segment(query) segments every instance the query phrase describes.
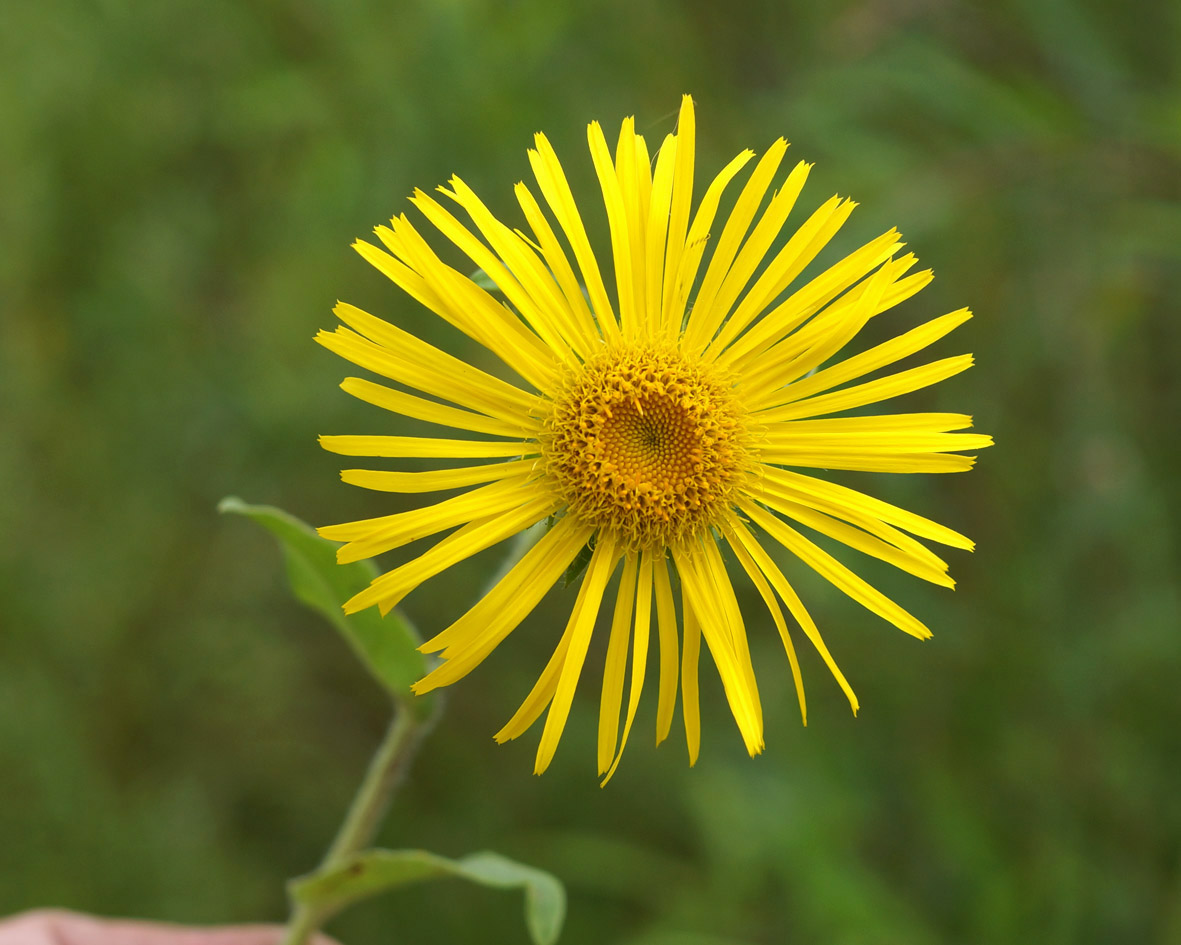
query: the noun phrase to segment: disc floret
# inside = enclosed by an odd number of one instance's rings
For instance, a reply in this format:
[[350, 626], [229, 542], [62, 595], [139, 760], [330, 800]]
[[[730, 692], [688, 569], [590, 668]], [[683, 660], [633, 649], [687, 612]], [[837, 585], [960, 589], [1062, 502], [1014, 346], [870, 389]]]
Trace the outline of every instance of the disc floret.
[[725, 510], [747, 464], [743, 418], [727, 381], [704, 364], [690, 360], [674, 349], [636, 344], [610, 348], [571, 373], [547, 420], [542, 441], [546, 470], [572, 514], [597, 527], [611, 531], [633, 550], [667, 547], [707, 528]]

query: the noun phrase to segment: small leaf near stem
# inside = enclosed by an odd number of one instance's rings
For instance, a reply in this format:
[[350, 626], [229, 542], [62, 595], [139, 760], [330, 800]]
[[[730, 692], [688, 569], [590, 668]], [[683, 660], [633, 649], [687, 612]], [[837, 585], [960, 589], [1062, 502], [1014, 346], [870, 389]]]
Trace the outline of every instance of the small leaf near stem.
[[270, 531], [278, 541], [285, 560], [290, 587], [297, 599], [326, 618], [344, 638], [364, 665], [402, 707], [425, 720], [434, 712], [433, 696], [415, 697], [409, 685], [427, 673], [425, 658], [417, 649], [421, 641], [413, 627], [396, 610], [383, 618], [373, 608], [347, 616], [342, 609], [343, 603], [369, 585], [378, 572], [371, 560], [340, 565], [335, 561], [338, 544], [321, 538], [303, 521], [276, 507], [248, 504], [235, 497], [228, 497], [219, 502], [219, 512], [244, 515]]
[[[371, 561], [337, 564], [335, 543], [322, 539], [307, 524], [278, 508], [248, 504], [232, 496], [219, 503], [219, 510], [249, 517], [272, 532], [278, 540], [285, 559], [290, 587], [296, 598], [329, 620], [395, 701], [395, 716], [371, 763], [344, 820], [316, 872], [288, 884], [293, 908], [281, 945], [304, 945], [327, 920], [354, 901], [413, 881], [452, 876], [489, 886], [524, 889], [527, 928], [535, 945], [550, 945], [557, 940], [565, 914], [565, 892], [560, 882], [549, 874], [489, 852], [472, 854], [455, 861], [424, 851], [363, 850], [370, 844], [421, 741], [433, 725], [443, 702], [437, 694], [416, 698], [409, 685], [426, 673], [425, 659], [417, 650], [420, 639], [411, 625], [394, 612], [383, 618], [372, 609], [345, 616], [342, 604], [370, 584], [377, 572]], [[494, 585], [544, 532], [537, 525], [517, 535], [499, 573], [488, 586]]]
[[535, 945], [550, 945], [557, 941], [565, 915], [566, 901], [563, 885], [550, 874], [491, 852], [480, 852], [453, 860], [422, 850], [370, 850], [342, 860], [334, 867], [322, 869], [291, 884], [291, 894], [295, 901], [318, 911], [324, 918], [357, 901], [400, 886], [431, 879], [454, 877], [496, 888], [522, 888], [525, 894], [525, 917], [530, 936]]

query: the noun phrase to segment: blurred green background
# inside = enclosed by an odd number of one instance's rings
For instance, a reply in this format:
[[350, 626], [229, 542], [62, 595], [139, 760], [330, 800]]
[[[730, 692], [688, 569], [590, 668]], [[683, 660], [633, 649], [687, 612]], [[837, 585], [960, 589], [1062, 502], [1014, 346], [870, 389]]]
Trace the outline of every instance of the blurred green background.
[[[798, 213], [838, 191], [862, 202], [828, 260], [896, 224], [937, 279], [885, 329], [970, 305], [978, 317], [936, 349], [936, 357], [974, 350], [979, 366], [906, 407], [968, 410], [999, 443], [967, 477], [847, 478], [968, 533], [980, 543], [976, 555], [952, 554], [955, 594], [870, 566], [863, 572], [929, 622], [937, 636], [922, 646], [803, 575], [807, 598], [864, 706], [856, 721], [815, 654], [803, 654], [811, 723], [801, 729], [785, 659], [767, 620], [750, 619], [767, 716], [767, 753], [747, 760], [712, 671], [704, 674], [704, 751], [690, 771], [680, 732], [655, 751], [652, 689], [616, 780], [600, 791], [593, 770], [599, 670], [588, 669], [558, 759], [541, 780], [530, 775], [537, 732], [503, 748], [491, 741], [544, 666], [574, 592], [557, 593], [482, 669], [451, 690], [447, 714], [401, 794], [382, 841], [455, 855], [487, 847], [557, 872], [572, 894], [564, 944], [1181, 942], [1181, 601], [1178, 594], [1181, 430], [1181, 7], [1170, 1], [1050, 0], [793, 3], [299, 0], [295, 2], [15, 0], [0, 9], [0, 915], [41, 904], [203, 923], [283, 917], [283, 879], [314, 865], [387, 721], [383, 699], [332, 632], [289, 599], [269, 535], [214, 508], [225, 493], [280, 505], [319, 525], [383, 513], [401, 501], [339, 484], [339, 459], [317, 449], [316, 434], [393, 431], [388, 417], [335, 389], [350, 367], [310, 341], [339, 296], [436, 338], [436, 322], [347, 248], [424, 189], [457, 172], [515, 225], [511, 183], [529, 175], [525, 152], [536, 129], [551, 135], [599, 232], [601, 208], [585, 148], [585, 122], [634, 115], [651, 142], [670, 130], [682, 91], [697, 98], [702, 173], [783, 133], [816, 168]], [[331, 927], [345, 943], [525, 941], [518, 896], [445, 882], [364, 905]], [[494, 554], [424, 587], [405, 608], [427, 630], [454, 616], [496, 565]]]

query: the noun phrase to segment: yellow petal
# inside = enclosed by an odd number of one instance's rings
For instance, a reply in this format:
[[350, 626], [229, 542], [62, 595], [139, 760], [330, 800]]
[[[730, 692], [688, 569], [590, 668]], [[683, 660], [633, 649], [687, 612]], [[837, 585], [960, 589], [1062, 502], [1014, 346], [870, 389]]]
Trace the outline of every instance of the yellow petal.
[[677, 669], [679, 662], [677, 625], [674, 600], [664, 554], [654, 555], [653, 566], [655, 595], [658, 621], [659, 657], [659, 690], [656, 733], [656, 745], [660, 744], [669, 735], [674, 714], [677, 690]]
[[[815, 648], [844, 692], [854, 713], [858, 711], [859, 703], [850, 685], [831, 655], [817, 627], [796, 593], [773, 560], [737, 516], [731, 514], [728, 523], [733, 532], [774, 588]], [[740, 506], [746, 512], [750, 506], [744, 504]]]
[[876, 519], [905, 530], [915, 535], [950, 546], [972, 551], [975, 544], [964, 535], [917, 514], [850, 488], [791, 471], [764, 467], [761, 473], [767, 480], [792, 491], [796, 501], [816, 507], [823, 511], [847, 517], [856, 525], [867, 519]]
[[573, 364], [570, 345], [585, 357], [587, 352], [581, 332], [565, 302], [561, 288], [529, 243], [498, 220], [474, 192], [459, 177], [451, 177], [451, 190], [440, 187], [439, 191], [462, 206], [495, 252], [490, 251], [459, 226], [456, 232], [462, 243], [461, 247], [479, 268], [483, 270], [550, 348], [569, 364]]
[[727, 312], [715, 306], [718, 293], [726, 277], [788, 146], [784, 139], [778, 138], [768, 149], [756, 165], [743, 189], [740, 193], [716, 243], [688, 322], [684, 343], [687, 349], [694, 352], [702, 348]]
[[605, 660], [600, 708], [598, 736], [598, 774], [603, 775], [611, 765], [618, 741], [618, 731], [627, 658], [627, 646], [630, 635], [632, 612], [635, 597], [638, 562], [636, 555], [632, 554], [627, 556], [617, 592], [611, 630]]
[[[890, 230], [846, 257], [801, 288], [718, 355], [719, 363], [731, 365], [743, 365], [790, 332], [842, 292], [889, 258], [901, 245], [897, 230]], [[880, 295], [874, 300], [875, 304], [881, 299]]]
[[528, 486], [528, 477], [516, 477], [480, 487], [431, 505], [387, 516], [319, 528], [320, 536], [330, 540], [348, 542], [337, 551], [338, 562], [345, 563], [377, 555], [438, 532], [473, 520], [509, 511], [539, 498], [536, 486]]
[[727, 522], [726, 534], [729, 543], [737, 558], [750, 579], [754, 583], [770, 613], [783, 643], [792, 673], [803, 724], [807, 724], [806, 702], [802, 677], [795, 648], [780, 607], [765, 577], [742, 543], [734, 534], [733, 527]]
[[602, 341], [578, 279], [575, 275], [566, 254], [536, 200], [522, 181], [513, 188], [547, 266], [560, 288], [570, 320], [572, 344], [582, 357], [587, 358]]
[[458, 429], [508, 437], [535, 435], [539, 429], [538, 425], [529, 418], [523, 418], [520, 422], [512, 423], [453, 407], [437, 403], [363, 379], [349, 377], [340, 384], [342, 389], [361, 400], [400, 415]]
[[[675, 289], [670, 299], [666, 299], [666, 308], [663, 319], [666, 331], [674, 336], [679, 331], [689, 295], [696, 279], [699, 264], [706, 247], [711, 227], [724, 189], [737, 173], [753, 156], [753, 152], [745, 150], [726, 165], [708, 187], [697, 210], [687, 237], [683, 252], [679, 256], [678, 266], [673, 279]], [[666, 282], [672, 275], [672, 271], [666, 267], [665, 276]]]
[[613, 762], [599, 786], [605, 787], [612, 777], [624, 752], [637, 710], [644, 681], [649, 643], [653, 582], [653, 557], [651, 552], [641, 552], [636, 593], [636, 604], [631, 675], [628, 710], [621, 740]]
[[[370, 326], [363, 334], [383, 336], [369, 341], [349, 329], [339, 328], [334, 332], [320, 332], [314, 340], [354, 363], [421, 391], [509, 422], [521, 422], [542, 409], [543, 403], [540, 399], [438, 350], [405, 333], [405, 338], [397, 337], [400, 330], [383, 322], [384, 330], [379, 332]], [[356, 314], [366, 314], [339, 302], [335, 313], [350, 324], [359, 321]]]
[[905, 632], [919, 639], [928, 639], [931, 635], [930, 630], [919, 620], [872, 587], [826, 552], [804, 537], [774, 515], [750, 503], [742, 503], [743, 510], [755, 523], [837, 588], [865, 607]]
[[415, 692], [420, 693], [454, 682], [475, 668], [531, 612], [564, 572], [585, 544], [591, 530], [566, 516], [538, 541], [494, 586], [487, 594], [455, 622], [420, 647], [425, 653], [443, 651], [445, 662], [414, 685]]
[[324, 435], [319, 438], [320, 445], [326, 450], [342, 455], [393, 458], [486, 458], [536, 455], [540, 451], [537, 442], [476, 441], [442, 438], [366, 435]]
[[838, 391], [801, 400], [795, 399], [794, 388], [816, 378], [818, 374], [784, 390], [780, 402], [790, 397], [794, 401], [761, 413], [760, 419], [768, 423], [781, 420], [799, 419], [839, 412], [882, 401], [935, 384], [969, 368], [973, 363], [972, 355], [961, 355], [931, 363]]
[[633, 267], [632, 242], [636, 234], [631, 233], [622, 190], [600, 124], [596, 121], [588, 125], [588, 141], [593, 162], [603, 195], [609, 226], [619, 305], [619, 319], [624, 337], [634, 337], [638, 313]]
[[850, 526], [822, 513], [764, 491], [760, 498], [761, 502], [777, 512], [859, 551], [877, 558], [920, 578], [952, 589], [955, 583], [946, 573], [947, 568], [945, 562], [942, 567], [934, 566], [928, 559], [911, 554], [857, 528]]
[[509, 511], [470, 522], [409, 562], [376, 578], [367, 589], [354, 596], [344, 605], [345, 613], [354, 613], [376, 604], [381, 605], [384, 612], [388, 612], [422, 583], [475, 554], [524, 531], [555, 511], [557, 503], [543, 494], [533, 501]]
[[768, 251], [778, 236], [802, 189], [811, 166], [800, 161], [791, 172], [781, 188], [772, 198], [750, 237], [743, 245], [720, 286], [703, 323], [701, 333], [694, 341], [694, 351], [700, 350], [696, 345], [709, 342], [720, 329], [731, 338], [754, 317], [762, 311], [770, 300], [764, 298], [767, 289], [778, 276], [771, 265], [765, 269], [737, 310], [731, 315], [731, 308], [751, 278], [762, 264]]
[[585, 594], [580, 596], [581, 607], [577, 604], [569, 626], [571, 636], [547, 715], [535, 762], [535, 774], [541, 774], [547, 768], [553, 757], [568, 717], [575, 690], [585, 658], [605, 587], [618, 559], [617, 549], [614, 539], [608, 534], [600, 534], [584, 580]]
[[536, 150], [529, 150], [529, 159], [541, 191], [569, 241], [582, 275], [594, 314], [604, 338], [610, 340], [619, 338], [619, 326], [605, 289], [600, 271], [568, 183], [556, 154], [545, 135], [539, 134], [535, 136]]
[[684, 94], [677, 124], [675, 164], [673, 176], [663, 278], [660, 323], [662, 332], [666, 337], [675, 338], [681, 329], [683, 306], [677, 307], [678, 290], [677, 277], [686, 246], [693, 186], [695, 154], [695, 119], [693, 103], [690, 96]]
[[499, 462], [476, 466], [414, 472], [355, 469], [341, 470], [341, 478], [346, 483], [377, 491], [404, 493], [419, 493], [445, 490], [499, 480], [530, 472], [536, 467], [537, 459], [525, 459], [512, 462]]
[[732, 625], [734, 612], [719, 585], [719, 578], [710, 572], [706, 554], [700, 547], [689, 550], [674, 550], [674, 558], [681, 581], [684, 597], [699, 621], [702, 634], [718, 669], [729, 704], [749, 753], [753, 755], [762, 750], [762, 717], [757, 688], [753, 683], [753, 674], [743, 664], [743, 648], [735, 644], [740, 633], [745, 642], [745, 628]]
[[682, 711], [690, 767], [696, 764], [699, 754], [700, 746], [699, 661], [701, 630], [699, 621], [685, 594], [685, 585], [682, 584], [682, 605], [684, 632], [681, 671]]
[[[884, 343], [815, 373], [766, 398], [764, 402], [751, 402], [750, 409], [758, 409], [768, 404], [785, 404], [818, 394], [895, 362], [926, 347], [940, 339], [970, 318], [972, 313], [963, 309], [933, 320]], [[777, 410], [771, 410], [759, 416], [765, 423], [779, 418]], [[971, 365], [970, 359], [960, 370]]]

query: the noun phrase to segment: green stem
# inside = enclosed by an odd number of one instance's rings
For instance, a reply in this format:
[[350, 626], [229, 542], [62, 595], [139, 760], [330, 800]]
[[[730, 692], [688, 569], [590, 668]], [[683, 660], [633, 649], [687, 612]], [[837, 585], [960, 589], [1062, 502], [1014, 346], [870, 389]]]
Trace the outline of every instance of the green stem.
[[[415, 715], [414, 708], [403, 701], [397, 703], [394, 717], [383, 741], [370, 763], [368, 771], [336, 836], [316, 872], [330, 870], [370, 844], [386, 813], [399, 782], [407, 769], [420, 742], [432, 726], [440, 711], [442, 702], [441, 693], [434, 693], [435, 710], [425, 720]], [[293, 907], [281, 945], [304, 945], [331, 915], [330, 911], [299, 903]], [[540, 523], [518, 534], [500, 570], [484, 590], [483, 597], [524, 554], [544, 531], [545, 526]]]
[[[384, 739], [374, 756], [344, 820], [317, 870], [328, 870], [369, 845], [388, 809], [394, 793], [418, 746], [434, 719], [420, 720], [409, 707], [399, 705]], [[324, 911], [298, 903], [292, 910], [282, 945], [304, 945], [328, 917]]]

